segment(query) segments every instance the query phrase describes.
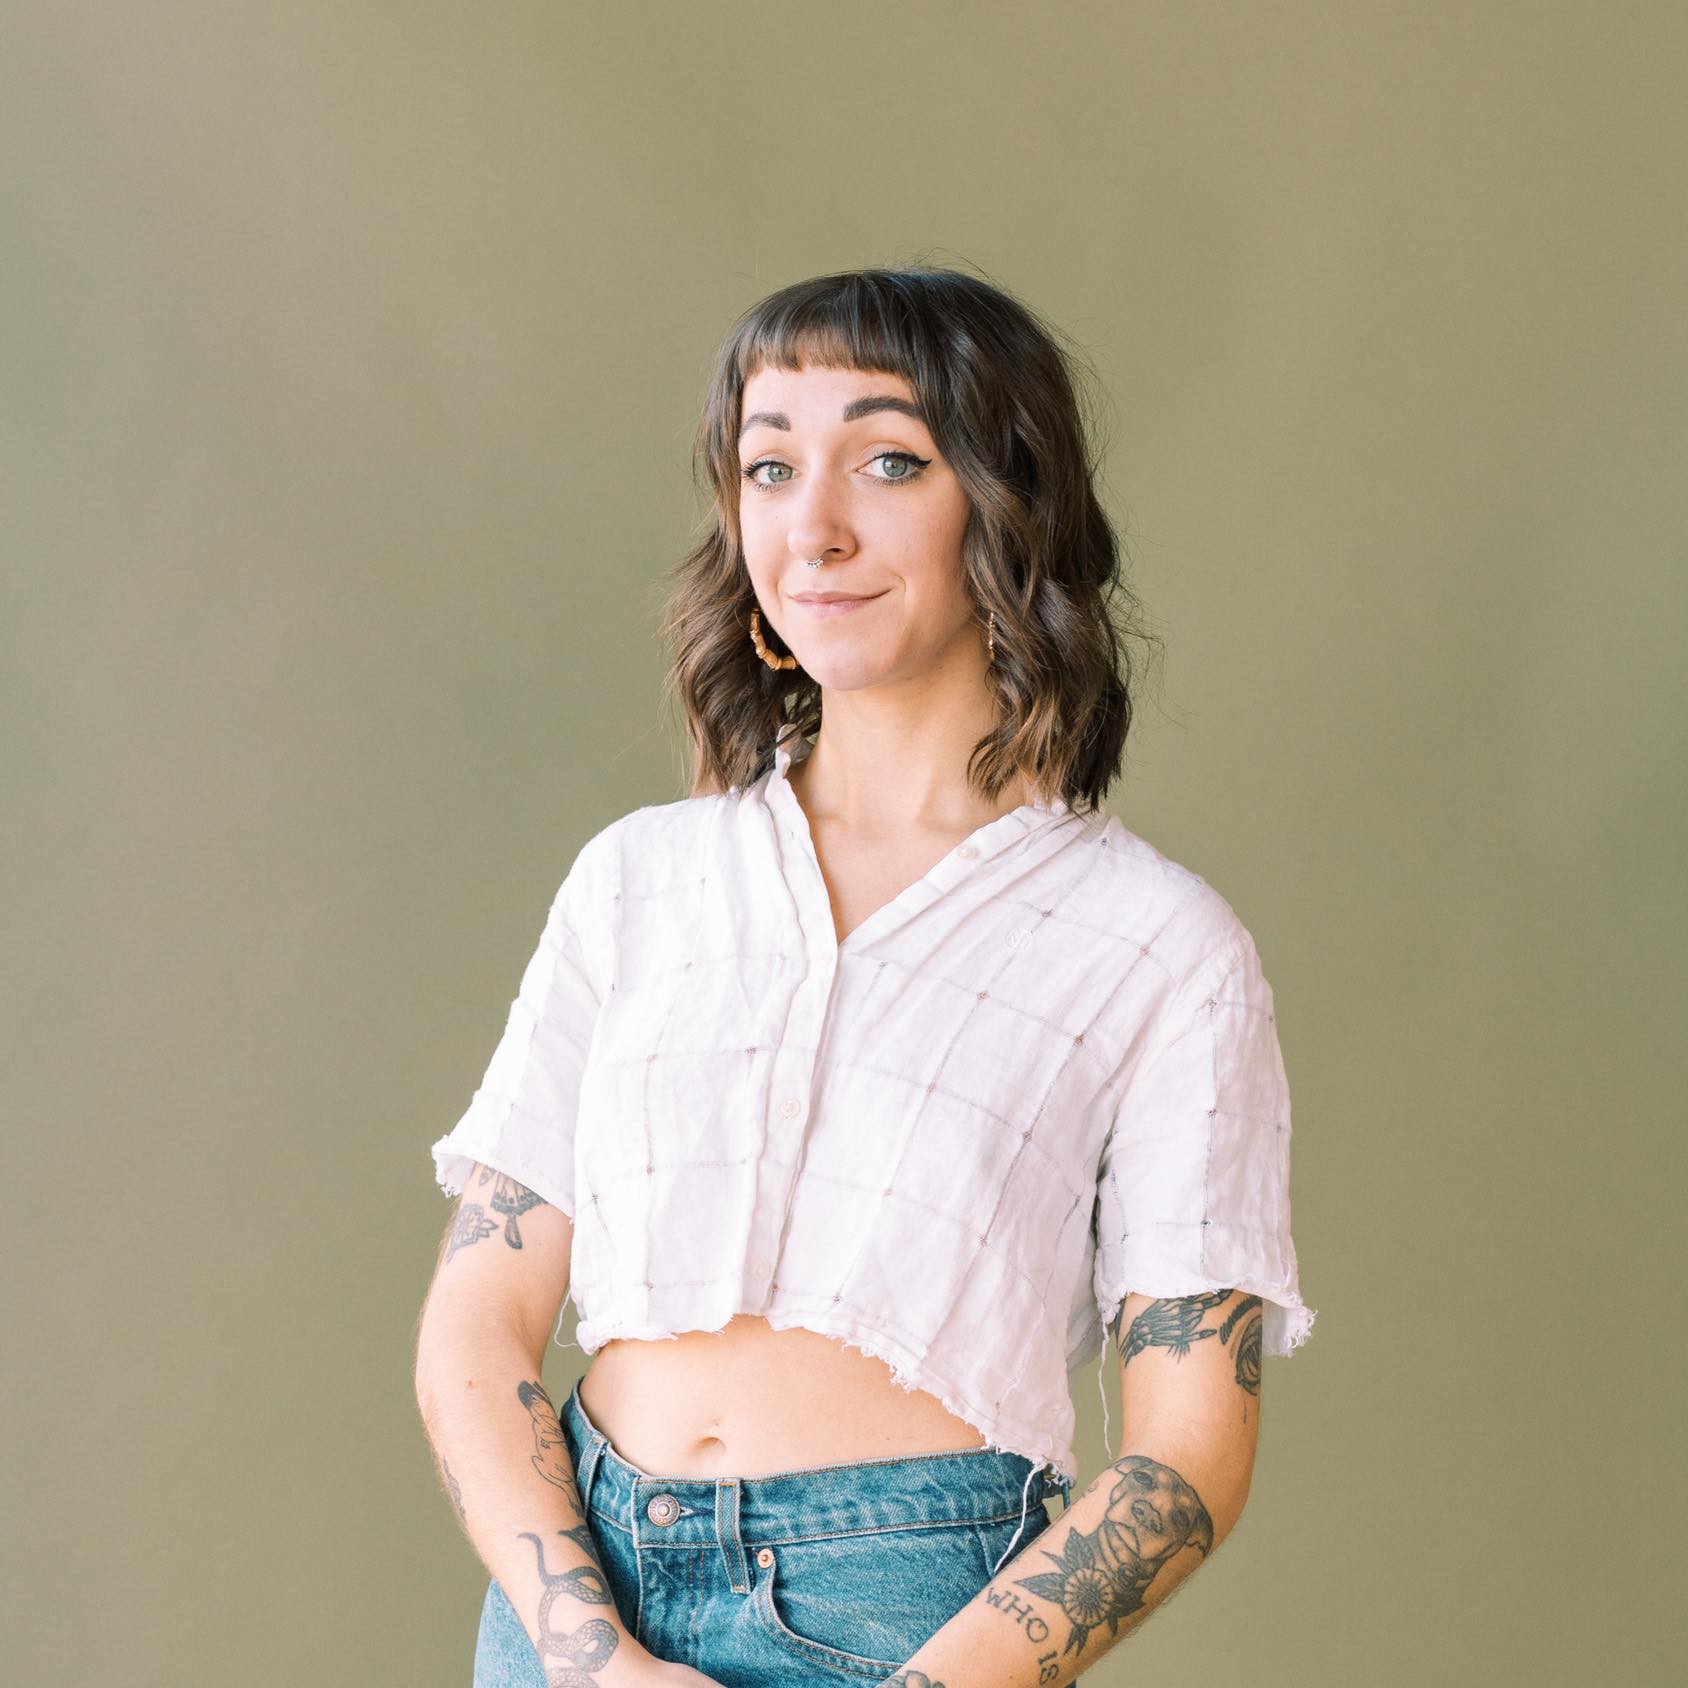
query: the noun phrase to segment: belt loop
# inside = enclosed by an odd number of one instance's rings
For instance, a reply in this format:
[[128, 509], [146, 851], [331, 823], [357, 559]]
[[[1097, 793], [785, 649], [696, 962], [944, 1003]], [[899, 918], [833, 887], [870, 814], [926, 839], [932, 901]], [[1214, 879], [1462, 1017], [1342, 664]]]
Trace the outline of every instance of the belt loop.
[[600, 1433], [592, 1432], [577, 1477], [577, 1484], [581, 1497], [582, 1509], [589, 1517], [591, 1510], [591, 1499], [596, 1477], [601, 1466], [603, 1452], [608, 1445], [607, 1440]]
[[739, 1529], [740, 1486], [738, 1478], [723, 1478], [716, 1481], [715, 1518], [717, 1534], [732, 1591], [737, 1594], [749, 1594], [751, 1587], [748, 1562]]
[[570, 1392], [566, 1408], [574, 1418], [577, 1429], [584, 1432], [585, 1445], [576, 1464], [576, 1477], [583, 1513], [590, 1517], [592, 1491], [608, 1440], [591, 1422], [578, 1398], [579, 1383], [578, 1379]]

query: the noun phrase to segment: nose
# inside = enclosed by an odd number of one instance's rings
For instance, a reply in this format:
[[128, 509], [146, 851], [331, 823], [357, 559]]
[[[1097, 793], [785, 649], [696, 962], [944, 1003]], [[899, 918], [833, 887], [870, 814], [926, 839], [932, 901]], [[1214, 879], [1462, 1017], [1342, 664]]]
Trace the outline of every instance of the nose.
[[788, 548], [794, 558], [804, 563], [819, 557], [830, 561], [849, 554], [851, 545], [846, 498], [842, 492], [828, 483], [824, 476], [810, 479], [786, 508]]

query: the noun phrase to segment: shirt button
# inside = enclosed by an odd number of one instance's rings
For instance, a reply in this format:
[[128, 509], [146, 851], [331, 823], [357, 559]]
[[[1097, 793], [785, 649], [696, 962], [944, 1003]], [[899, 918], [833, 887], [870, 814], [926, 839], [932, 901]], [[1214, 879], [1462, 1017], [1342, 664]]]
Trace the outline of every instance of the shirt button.
[[758, 1257], [749, 1262], [749, 1269], [753, 1277], [761, 1278], [767, 1276], [770, 1271], [770, 1264], [766, 1258]]
[[676, 1497], [669, 1493], [664, 1493], [653, 1497], [649, 1502], [646, 1509], [648, 1517], [652, 1523], [665, 1526], [673, 1523], [680, 1515], [680, 1505]]
[[796, 1117], [801, 1110], [801, 1101], [795, 1097], [786, 1097], [781, 1104], [781, 1113], [788, 1119]]
[[971, 861], [976, 859], [979, 853], [977, 847], [971, 844], [964, 844], [956, 851], [959, 858]]
[[1007, 941], [1010, 947], [1020, 949], [1026, 946], [1030, 941], [1030, 932], [1023, 928], [1012, 928], [1007, 935]]

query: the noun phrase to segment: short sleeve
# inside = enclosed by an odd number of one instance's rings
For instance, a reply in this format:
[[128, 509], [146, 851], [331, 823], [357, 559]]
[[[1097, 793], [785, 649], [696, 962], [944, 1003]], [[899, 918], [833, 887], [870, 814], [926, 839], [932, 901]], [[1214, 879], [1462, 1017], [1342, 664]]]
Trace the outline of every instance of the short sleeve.
[[1316, 1314], [1301, 1301], [1289, 1201], [1291, 1111], [1271, 991], [1250, 934], [1236, 924], [1219, 954], [1196, 970], [1163, 1007], [1115, 1107], [1098, 1169], [1094, 1291], [1104, 1330], [1111, 1326], [1127, 1294], [1170, 1297], [1224, 1288], [1242, 1288], [1263, 1298], [1263, 1353], [1283, 1355], [1305, 1341]]
[[572, 1218], [574, 1213], [574, 1129], [581, 1082], [600, 1005], [581, 932], [586, 893], [585, 852], [577, 857], [554, 899], [536, 948], [523, 973], [501, 1037], [467, 1110], [450, 1132], [432, 1145], [437, 1181], [446, 1194], [458, 1195], [477, 1161], [508, 1174]]

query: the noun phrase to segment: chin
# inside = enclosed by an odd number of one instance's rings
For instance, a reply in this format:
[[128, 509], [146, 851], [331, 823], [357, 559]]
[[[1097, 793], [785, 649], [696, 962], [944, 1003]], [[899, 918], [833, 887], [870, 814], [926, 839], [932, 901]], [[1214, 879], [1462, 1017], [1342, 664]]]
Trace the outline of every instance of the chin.
[[829, 690], [844, 692], [867, 688], [891, 678], [884, 662], [871, 654], [852, 655], [843, 651], [815, 657], [813, 666], [799, 654], [800, 666], [816, 683]]

